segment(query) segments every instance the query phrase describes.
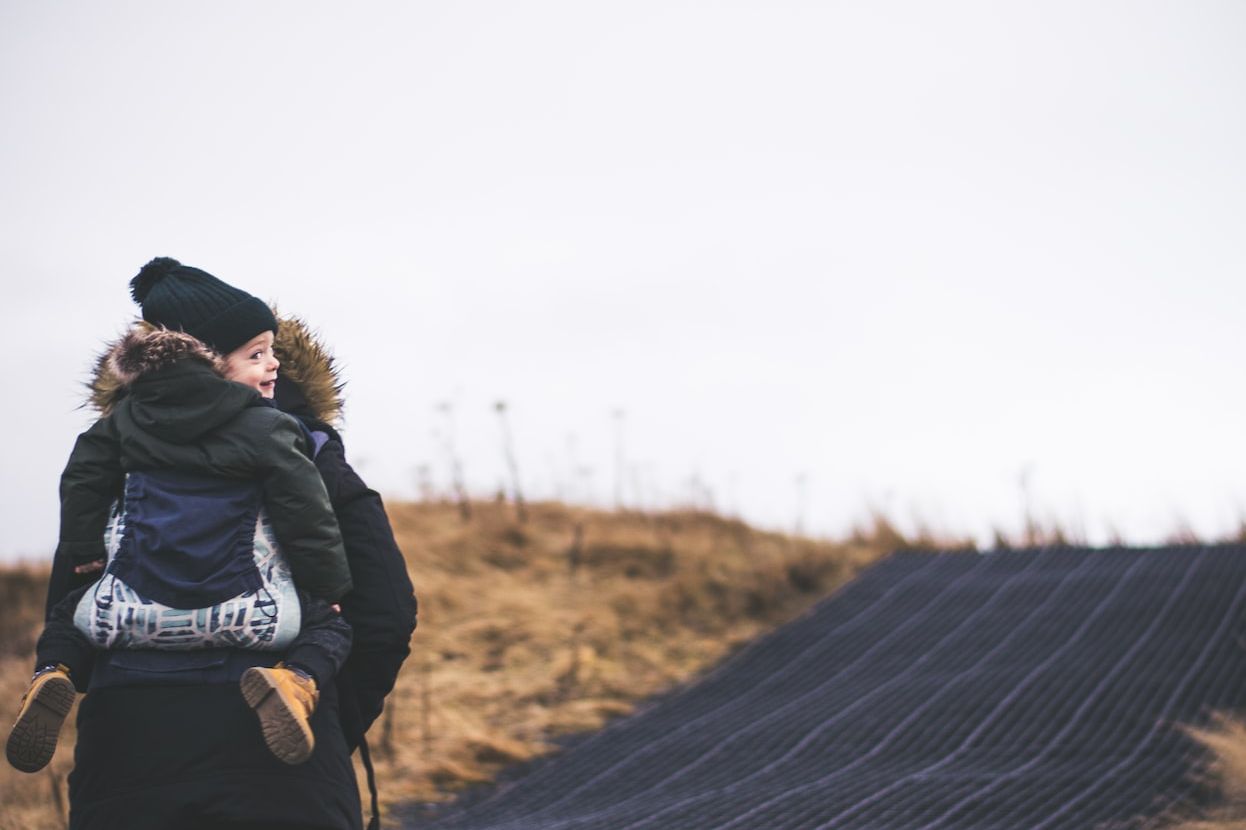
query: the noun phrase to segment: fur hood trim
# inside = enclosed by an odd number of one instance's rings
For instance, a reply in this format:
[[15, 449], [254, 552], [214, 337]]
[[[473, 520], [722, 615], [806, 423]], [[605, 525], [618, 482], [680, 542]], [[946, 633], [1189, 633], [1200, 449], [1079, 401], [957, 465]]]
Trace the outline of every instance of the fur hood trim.
[[154, 326], [140, 319], [120, 339], [109, 345], [97, 359], [92, 380], [88, 383], [89, 393], [87, 404], [106, 416], [132, 384], [140, 377], [186, 359], [199, 361], [210, 367], [219, 374], [223, 374], [223, 359], [218, 353], [196, 338], [183, 332]]
[[[109, 414], [137, 378], [182, 359], [200, 360], [223, 375], [223, 357], [201, 341], [183, 332], [161, 328], [137, 319], [119, 339], [107, 345], [96, 361], [88, 387], [87, 406], [104, 416]], [[306, 323], [296, 316], [282, 317], [273, 309], [280, 326], [273, 348], [281, 364], [279, 373], [298, 385], [315, 417], [332, 426], [339, 425], [343, 408], [342, 391], [344, 386], [332, 355]]]
[[157, 371], [183, 360], [200, 361], [222, 375], [224, 370], [223, 358], [201, 341], [183, 332], [160, 327], [149, 327], [149, 331], [131, 330], [106, 355], [107, 367], [122, 387], [128, 387], [140, 377]]
[[344, 382], [331, 352], [326, 348], [318, 335], [302, 318], [295, 316], [283, 316], [274, 308], [279, 325], [273, 349], [281, 365], [279, 373], [295, 383], [304, 396], [313, 415], [319, 420], [331, 426], [340, 426], [344, 404], [343, 395]]

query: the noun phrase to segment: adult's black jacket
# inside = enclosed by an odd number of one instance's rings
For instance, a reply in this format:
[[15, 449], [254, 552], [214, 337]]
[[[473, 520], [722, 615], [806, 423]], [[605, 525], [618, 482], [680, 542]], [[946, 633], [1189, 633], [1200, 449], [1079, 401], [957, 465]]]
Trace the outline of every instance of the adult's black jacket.
[[354, 588], [341, 600], [343, 614], [353, 628], [352, 652], [338, 678], [342, 727], [352, 751], [381, 712], [385, 698], [392, 690], [402, 665], [410, 651], [409, 641], [417, 623], [417, 602], [404, 558], [395, 540], [381, 497], [365, 483], [346, 460], [344, 446], [335, 429], [304, 412], [304, 407], [292, 403], [296, 398], [294, 392], [286, 392], [279, 383], [278, 405], [305, 422], [321, 445], [314, 461], [322, 476], [341, 529]]

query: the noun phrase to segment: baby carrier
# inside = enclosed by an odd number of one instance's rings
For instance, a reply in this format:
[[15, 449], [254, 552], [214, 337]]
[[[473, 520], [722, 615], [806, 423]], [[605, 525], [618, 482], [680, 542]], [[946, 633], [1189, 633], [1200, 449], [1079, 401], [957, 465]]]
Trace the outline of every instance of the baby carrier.
[[103, 576], [86, 592], [76, 608], [74, 623], [99, 649], [190, 649], [221, 647], [279, 651], [289, 645], [300, 631], [301, 619], [299, 601], [289, 565], [280, 550], [263, 512], [260, 487], [257, 482], [164, 470], [127, 473], [122, 497], [114, 506], [106, 533], [107, 564]]

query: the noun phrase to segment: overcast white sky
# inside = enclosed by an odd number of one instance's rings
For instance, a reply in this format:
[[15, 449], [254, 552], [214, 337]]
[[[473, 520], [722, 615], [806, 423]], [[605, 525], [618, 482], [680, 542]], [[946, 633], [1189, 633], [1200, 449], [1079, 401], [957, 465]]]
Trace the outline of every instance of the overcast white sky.
[[438, 488], [448, 483], [438, 402], [454, 402], [456, 440], [473, 489], [489, 493], [505, 475], [493, 401], [508, 401], [520, 466], [530, 498], [563, 495], [614, 502], [616, 409], [623, 409], [624, 500], [648, 505], [686, 500], [694, 474], [712, 490], [718, 506], [764, 524], [838, 535], [876, 506], [904, 524], [978, 534], [1019, 527], [1024, 473], [1035, 510], [1101, 542], [1115, 529], [1134, 542], [1159, 541], [1183, 521], [1207, 535], [1229, 532], [1246, 510], [1246, 339], [1241, 318], [1246, 296], [1246, 5], [1239, 2], [783, 2], [238, 2], [5, 0], [0, 6], [0, 247], [9, 392], [1, 423], [7, 440], [0, 483], [1, 558], [49, 556], [56, 537], [56, 481], [77, 432], [89, 425], [79, 388], [95, 351], [133, 315], [126, 282], [149, 257], [171, 255], [311, 319], [336, 349], [350, 383], [346, 449], [368, 480], [393, 498], [414, 495], [416, 466], [428, 463]]

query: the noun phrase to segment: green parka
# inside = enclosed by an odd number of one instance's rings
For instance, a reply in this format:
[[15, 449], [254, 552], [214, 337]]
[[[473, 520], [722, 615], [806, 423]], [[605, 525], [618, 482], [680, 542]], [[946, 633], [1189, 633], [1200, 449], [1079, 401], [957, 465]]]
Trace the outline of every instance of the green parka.
[[353, 587], [340, 532], [321, 476], [310, 457], [310, 440], [299, 422], [275, 408], [256, 391], [222, 377], [220, 356], [191, 336], [170, 330], [138, 328], [130, 332], [102, 359], [120, 384], [100, 402], [104, 416], [78, 438], [61, 479], [61, 521], [59, 554], [79, 564], [104, 558], [104, 534], [112, 503], [119, 497], [127, 471], [168, 470], [259, 482], [267, 515], [300, 589], [333, 603]]

